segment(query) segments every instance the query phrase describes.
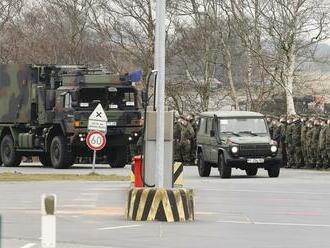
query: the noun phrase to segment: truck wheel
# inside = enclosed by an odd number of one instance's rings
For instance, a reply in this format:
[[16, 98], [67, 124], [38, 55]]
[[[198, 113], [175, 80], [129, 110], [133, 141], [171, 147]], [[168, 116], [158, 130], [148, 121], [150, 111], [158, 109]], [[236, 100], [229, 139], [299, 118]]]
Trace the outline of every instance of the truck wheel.
[[121, 146], [123, 147], [115, 148], [111, 149], [107, 157], [108, 162], [112, 169], [113, 168], [123, 168], [126, 166], [127, 162], [127, 151], [128, 151], [126, 146]]
[[209, 176], [211, 171], [211, 167], [209, 163], [205, 162], [204, 157], [202, 152], [198, 153], [198, 159], [197, 163], [199, 175], [201, 177], [207, 177]]
[[277, 164], [278, 165], [274, 165], [268, 169], [268, 173], [269, 177], [278, 177], [280, 173], [280, 166]]
[[21, 156], [16, 150], [14, 145], [14, 141], [12, 137], [12, 136], [7, 134], [7, 135], [4, 136], [1, 142], [1, 155], [2, 161], [5, 167], [16, 167], [20, 165], [22, 157]]
[[230, 178], [231, 176], [231, 167], [226, 166], [226, 163], [223, 155], [221, 155], [219, 156], [218, 167], [219, 173], [221, 178]]
[[71, 157], [70, 153], [67, 150], [66, 142], [64, 137], [62, 136], [55, 136], [52, 141], [50, 147], [50, 157], [52, 166], [56, 169], [65, 169], [69, 167], [70, 167]]
[[246, 174], [249, 176], [255, 176], [257, 174], [258, 170], [258, 168], [256, 167], [250, 167], [252, 168], [247, 168], [246, 170]]
[[39, 160], [41, 164], [45, 167], [52, 167], [52, 164], [51, 159], [49, 153], [44, 153], [46, 154], [39, 155]]

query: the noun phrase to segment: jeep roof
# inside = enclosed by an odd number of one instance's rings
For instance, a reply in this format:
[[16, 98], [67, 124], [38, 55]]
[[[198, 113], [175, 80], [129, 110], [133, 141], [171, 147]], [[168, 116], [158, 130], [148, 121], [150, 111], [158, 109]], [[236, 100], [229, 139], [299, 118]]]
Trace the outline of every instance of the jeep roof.
[[221, 118], [222, 117], [228, 118], [243, 117], [264, 117], [264, 115], [260, 113], [247, 111], [206, 111], [208, 112], [203, 112], [199, 114], [199, 116], [206, 117], [214, 117], [214, 115]]

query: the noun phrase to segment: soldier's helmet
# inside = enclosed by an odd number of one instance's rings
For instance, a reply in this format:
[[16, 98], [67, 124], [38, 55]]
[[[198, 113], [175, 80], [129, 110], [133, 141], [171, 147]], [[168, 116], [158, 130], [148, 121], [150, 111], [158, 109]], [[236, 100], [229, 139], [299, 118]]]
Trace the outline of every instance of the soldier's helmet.
[[293, 120], [293, 117], [291, 116], [290, 115], [287, 119], [287, 124], [291, 124]]
[[279, 121], [282, 123], [286, 123], [286, 117], [285, 116], [281, 116]]
[[188, 114], [185, 119], [190, 122], [190, 120], [191, 122], [194, 118], [192, 114]]
[[296, 115], [292, 117], [292, 122], [295, 123], [299, 123], [301, 120], [299, 116], [297, 115]]

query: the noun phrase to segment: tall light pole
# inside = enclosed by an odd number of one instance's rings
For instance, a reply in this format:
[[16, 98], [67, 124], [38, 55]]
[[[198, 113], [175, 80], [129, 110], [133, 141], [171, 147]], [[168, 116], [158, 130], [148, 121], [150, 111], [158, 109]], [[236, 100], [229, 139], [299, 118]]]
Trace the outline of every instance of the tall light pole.
[[164, 170], [165, 172], [164, 153], [164, 125], [165, 117], [164, 119], [165, 99], [165, 31], [166, 0], [156, 0], [156, 18], [155, 41], [155, 68], [158, 72], [157, 79], [157, 99], [157, 115], [156, 152], [156, 187], [164, 187], [165, 183], [165, 177]]

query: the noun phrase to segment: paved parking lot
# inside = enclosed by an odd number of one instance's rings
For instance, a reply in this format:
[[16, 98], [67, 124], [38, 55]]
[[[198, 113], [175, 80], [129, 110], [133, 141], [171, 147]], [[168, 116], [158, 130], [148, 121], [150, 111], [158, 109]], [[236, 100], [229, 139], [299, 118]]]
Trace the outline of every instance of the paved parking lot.
[[[0, 213], [3, 218], [3, 248], [40, 247], [40, 198], [42, 193], [56, 193], [58, 198], [57, 227], [58, 247], [80, 247], [84, 248], [117, 247], [224, 247], [249, 247], [253, 248], [278, 247], [330, 247], [330, 240], [326, 237], [330, 231], [330, 173], [325, 171], [292, 170], [282, 169], [280, 178], [268, 178], [266, 171], [260, 171], [257, 177], [246, 177], [244, 172], [234, 170], [232, 179], [220, 179], [215, 169], [209, 178], [199, 178], [196, 167], [185, 167], [185, 186], [195, 190], [196, 221], [187, 223], [165, 223], [127, 222], [123, 216], [125, 207], [127, 191], [130, 186], [129, 182], [70, 182], [66, 181], [56, 182], [0, 182]], [[98, 173], [129, 175], [129, 168], [111, 169], [105, 165], [97, 168]], [[69, 170], [56, 170], [55, 173], [90, 173], [90, 165], [76, 166]], [[30, 166], [13, 169], [28, 172], [54, 172], [54, 170]], [[8, 168], [0, 168], [0, 172], [8, 171]]]

